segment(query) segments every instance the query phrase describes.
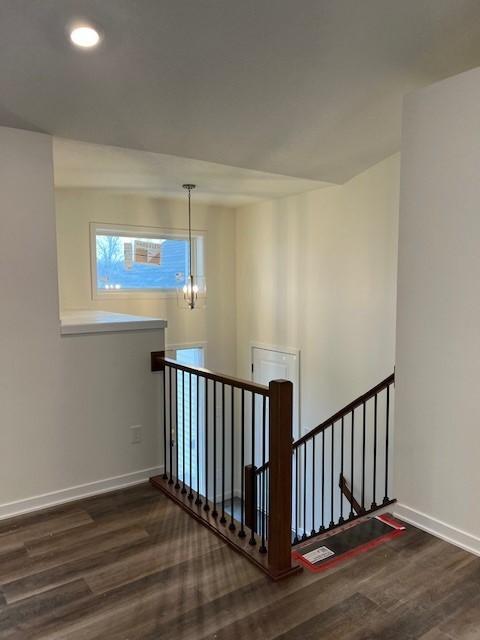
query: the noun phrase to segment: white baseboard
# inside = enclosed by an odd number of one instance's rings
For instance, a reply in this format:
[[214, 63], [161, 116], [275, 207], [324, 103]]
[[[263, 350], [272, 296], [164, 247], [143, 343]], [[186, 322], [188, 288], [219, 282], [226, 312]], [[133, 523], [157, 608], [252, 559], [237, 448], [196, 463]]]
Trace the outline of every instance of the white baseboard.
[[459, 547], [480, 557], [480, 538], [474, 535], [450, 525], [433, 517], [402, 504], [396, 503], [393, 507], [393, 514], [402, 520], [419, 528], [443, 540]]
[[25, 499], [0, 505], [0, 520], [54, 506], [91, 496], [108, 492], [142, 483], [146, 481], [152, 476], [163, 473], [163, 467], [154, 467], [80, 485], [57, 491], [51, 492]]

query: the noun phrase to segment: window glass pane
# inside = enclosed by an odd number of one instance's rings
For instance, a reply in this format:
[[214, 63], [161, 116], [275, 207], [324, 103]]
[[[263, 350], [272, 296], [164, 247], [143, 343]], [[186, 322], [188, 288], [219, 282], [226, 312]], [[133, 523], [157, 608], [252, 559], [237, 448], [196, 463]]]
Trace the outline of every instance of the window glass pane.
[[[177, 414], [178, 418], [177, 449], [178, 475], [179, 480], [183, 482], [183, 472], [185, 468], [185, 483], [194, 488], [203, 486], [203, 467], [197, 468], [197, 447], [200, 451], [201, 464], [204, 458], [202, 453], [204, 444], [201, 436], [204, 432], [203, 423], [203, 381], [199, 385], [199, 430], [200, 442], [197, 442], [197, 380], [195, 375], [190, 378], [190, 374], [177, 371]], [[202, 348], [187, 348], [176, 350], [176, 360], [183, 364], [196, 367], [203, 367], [204, 354]], [[190, 458], [193, 462], [190, 467]], [[190, 396], [192, 402], [190, 407]]]
[[97, 233], [96, 241], [97, 290], [169, 289], [173, 290], [183, 282], [188, 269], [188, 256], [189, 248], [187, 239], [126, 237], [112, 234]]
[[176, 350], [176, 359], [179, 363], [195, 367], [203, 367], [203, 348], [199, 347], [195, 347], [193, 348], [184, 348]]

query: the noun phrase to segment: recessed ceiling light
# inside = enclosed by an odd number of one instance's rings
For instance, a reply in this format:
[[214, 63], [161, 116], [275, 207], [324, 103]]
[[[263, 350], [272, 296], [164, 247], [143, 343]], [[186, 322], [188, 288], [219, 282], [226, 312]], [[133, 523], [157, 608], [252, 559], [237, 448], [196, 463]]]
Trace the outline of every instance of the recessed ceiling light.
[[84, 25], [73, 28], [70, 33], [70, 39], [76, 46], [84, 48], [90, 48], [94, 47], [99, 43], [100, 39], [100, 34], [92, 27]]

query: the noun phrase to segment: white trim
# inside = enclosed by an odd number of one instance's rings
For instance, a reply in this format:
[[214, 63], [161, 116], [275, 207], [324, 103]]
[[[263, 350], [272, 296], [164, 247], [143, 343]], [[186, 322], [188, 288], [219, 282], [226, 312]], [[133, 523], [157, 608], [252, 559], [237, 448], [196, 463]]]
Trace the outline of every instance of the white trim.
[[459, 529], [433, 517], [405, 505], [396, 503], [393, 507], [393, 515], [408, 523], [441, 539], [476, 555], [480, 556], [480, 538], [463, 530]]
[[152, 476], [163, 473], [163, 467], [153, 467], [76, 486], [65, 489], [47, 493], [32, 497], [0, 505], [0, 520], [27, 513], [47, 508], [91, 496], [105, 493], [119, 489], [136, 485], [145, 482]]

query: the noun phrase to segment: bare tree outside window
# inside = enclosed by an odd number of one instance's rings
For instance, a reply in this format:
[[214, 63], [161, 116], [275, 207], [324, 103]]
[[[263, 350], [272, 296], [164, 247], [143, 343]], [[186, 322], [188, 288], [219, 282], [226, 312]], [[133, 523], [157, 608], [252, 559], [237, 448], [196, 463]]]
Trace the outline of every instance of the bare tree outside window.
[[123, 248], [120, 237], [111, 235], [103, 235], [101, 236], [97, 236], [96, 241], [97, 264], [100, 268], [102, 275], [102, 279], [105, 283], [109, 283], [111, 281], [116, 269], [123, 260]]

